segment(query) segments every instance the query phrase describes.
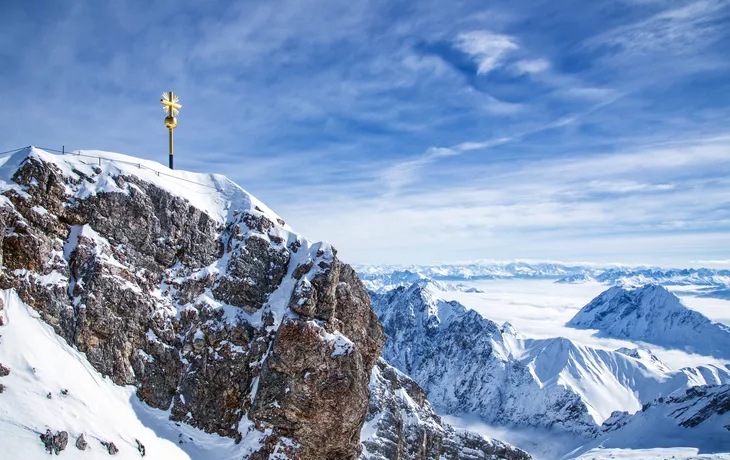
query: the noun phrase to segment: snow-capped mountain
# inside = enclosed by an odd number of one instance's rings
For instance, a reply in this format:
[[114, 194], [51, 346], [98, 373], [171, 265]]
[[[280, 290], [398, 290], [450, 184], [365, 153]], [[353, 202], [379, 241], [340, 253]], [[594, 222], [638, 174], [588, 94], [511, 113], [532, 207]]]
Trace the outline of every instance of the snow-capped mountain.
[[714, 287], [730, 286], [730, 270], [724, 269], [693, 268], [677, 269], [645, 268], [609, 268], [594, 277], [597, 281], [609, 284], [620, 284], [630, 286], [637, 286], [651, 283], [665, 285], [681, 286], [686, 285]]
[[536, 262], [518, 261], [516, 262], [484, 262], [469, 264], [452, 264], [428, 266], [405, 266], [383, 265], [357, 266], [355, 268], [371, 290], [378, 290], [385, 286], [397, 286], [415, 282], [424, 283], [425, 279], [444, 282], [452, 282], [494, 279], [555, 279], [557, 283], [570, 284], [580, 284], [594, 281], [609, 285], [638, 286], [648, 284], [658, 284], [668, 286], [690, 286], [698, 288], [698, 294], [710, 297], [727, 298], [730, 290], [730, 269], [690, 268], [624, 267], [601, 267], [590, 265], [571, 265], [552, 262]]
[[419, 385], [381, 358], [373, 369], [370, 384], [371, 395], [369, 412], [361, 433], [361, 441], [364, 447], [361, 460], [372, 460], [409, 459], [413, 458], [474, 460], [491, 459], [526, 460], [530, 458], [528, 454], [505, 443], [492, 439], [486, 439], [479, 435], [463, 430], [454, 428], [443, 422], [432, 409], [424, 391]]
[[578, 274], [570, 275], [566, 277], [559, 278], [555, 283], [566, 284], [579, 284], [597, 281], [594, 278], [584, 273], [580, 273]]
[[447, 413], [475, 413], [488, 423], [518, 426], [550, 427], [591, 436], [596, 433], [600, 424], [616, 410], [638, 411], [646, 401], [695, 385], [730, 383], [730, 370], [715, 365], [671, 371], [655, 358], [633, 350], [607, 351], [584, 346], [565, 338], [539, 339], [522, 338], [507, 324], [500, 326], [456, 302], [440, 300], [430, 289], [414, 285], [408, 288], [402, 287], [383, 294], [373, 294], [373, 307], [383, 324], [387, 338], [382, 356], [421, 385], [436, 408]]
[[639, 288], [629, 289], [619, 286], [613, 287], [602, 293], [579, 311], [567, 324], [572, 327], [586, 329], [596, 329], [600, 333], [611, 337], [641, 341], [655, 344], [668, 348], [676, 348], [700, 354], [730, 359], [730, 327], [713, 321], [696, 311], [690, 309], [683, 305], [678, 297], [662, 286], [654, 285], [647, 285]]
[[604, 423], [599, 437], [571, 454], [571, 457], [586, 458], [616, 458], [627, 449], [634, 449], [635, 458], [653, 458], [652, 452], [659, 445], [665, 458], [682, 458], [689, 456], [696, 458], [693, 453], [717, 452], [726, 453], [722, 458], [730, 458], [730, 385], [718, 385], [716, 386], [697, 386], [645, 404], [642, 410], [632, 415], [625, 412], [616, 412]]
[[172, 171], [157, 163], [108, 152], [86, 151], [61, 156], [31, 147], [0, 156], [0, 432], [1, 457], [35, 460], [52, 452], [71, 457], [105, 458], [112, 453], [120, 458], [209, 459], [355, 459], [361, 453], [360, 432], [369, 408], [371, 375], [385, 339], [380, 322], [370, 306], [369, 295], [352, 268], [340, 261], [329, 243], [308, 241], [265, 205], [223, 176]]
[[596, 271], [582, 266], [571, 266], [559, 263], [544, 262], [511, 261], [509, 262], [485, 262], [466, 264], [422, 265], [399, 266], [395, 265], [358, 265], [354, 267], [363, 281], [388, 280], [394, 277], [398, 278], [401, 273], [415, 273], [423, 277], [441, 281], [475, 280], [480, 279], [525, 278], [554, 278]]
[[406, 270], [380, 274], [378, 275], [371, 275], [369, 279], [363, 279], [363, 282], [369, 291], [380, 292], [385, 292], [401, 286], [409, 286], [413, 284], [417, 284], [424, 287], [430, 286], [437, 290], [447, 292], [453, 292], [457, 291], [461, 292], [480, 293], [480, 289], [461, 283], [454, 283], [436, 280], [428, 277], [420, 273]]

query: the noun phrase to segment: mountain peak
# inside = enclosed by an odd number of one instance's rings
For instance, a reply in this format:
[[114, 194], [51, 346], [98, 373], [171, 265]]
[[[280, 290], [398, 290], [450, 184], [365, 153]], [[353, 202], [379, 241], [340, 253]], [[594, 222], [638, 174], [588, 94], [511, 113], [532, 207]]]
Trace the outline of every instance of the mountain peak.
[[[365, 290], [353, 269], [338, 260], [334, 249], [325, 242], [312, 242], [292, 230], [278, 215], [224, 176], [170, 170], [155, 162], [107, 152], [83, 151], [59, 155], [31, 147], [0, 156], [0, 289], [5, 299], [14, 299], [4, 312], [0, 301], [0, 335], [4, 326], [21, 338], [16, 312], [32, 308], [67, 347], [58, 347], [58, 354], [73, 350], [83, 353], [94, 371], [91, 380], [109, 377], [109, 383], [132, 388], [123, 404], [143, 404], [169, 412], [160, 420], [165, 436], [174, 431], [173, 447], [186, 442], [182, 433], [190, 429], [229, 438], [237, 450], [236, 455], [209, 451], [226, 443], [196, 445], [204, 457], [266, 458], [267, 453], [282, 448], [295, 457], [306, 459], [356, 456], [360, 449], [357, 438], [368, 409], [370, 372], [381, 351], [385, 336]], [[143, 423], [112, 439], [83, 422], [72, 424], [59, 414], [65, 406], [48, 402], [46, 418], [28, 410], [0, 414], [0, 425], [24, 428], [9, 435], [25, 439], [28, 432], [57, 431], [115, 442], [123, 456], [138, 454], [126, 445]], [[0, 361], [12, 365], [11, 375], [34, 380], [28, 362], [38, 362], [38, 372], [62, 388], [89, 376], [67, 375], [36, 358], [32, 344], [9, 343], [0, 348]], [[18, 380], [10, 380], [3, 401], [24, 395]], [[155, 452], [150, 444], [152, 458], [188, 458], [180, 447], [173, 456]], [[19, 444], [9, 457], [23, 457], [24, 443]], [[82, 412], [73, 416], [78, 420], [93, 419]]]
[[730, 358], [730, 328], [722, 324], [714, 322], [700, 313], [685, 306], [676, 295], [663, 286], [651, 284], [643, 286], [629, 288], [622, 286], [615, 286], [603, 292], [580, 310], [566, 325], [582, 329], [597, 329], [600, 334], [621, 339], [638, 340], [668, 348], [677, 348], [692, 352], [724, 358]]

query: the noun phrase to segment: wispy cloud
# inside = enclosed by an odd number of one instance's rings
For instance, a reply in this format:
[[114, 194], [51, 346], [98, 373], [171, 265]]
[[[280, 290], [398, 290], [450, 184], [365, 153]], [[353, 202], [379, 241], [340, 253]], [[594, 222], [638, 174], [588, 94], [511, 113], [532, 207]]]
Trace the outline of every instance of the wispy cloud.
[[550, 68], [550, 62], [545, 59], [539, 58], [537, 59], [521, 60], [516, 62], [513, 66], [513, 68], [517, 74], [534, 74], [546, 71]]
[[629, 24], [619, 26], [595, 37], [588, 42], [594, 46], [614, 46], [618, 52], [644, 55], [655, 52], [682, 54], [691, 54], [696, 50], [720, 39], [720, 32], [726, 29], [726, 22], [730, 14], [730, 4], [722, 0], [699, 0], [658, 12], [645, 19]]
[[554, 2], [485, 4], [481, 1], [357, 2], [283, 0], [223, 4], [155, 2], [60, 3], [51, 8], [37, 0], [1, 3], [0, 55], [5, 63], [0, 82], [0, 150], [28, 144], [114, 150], [165, 161], [166, 137], [157, 99], [160, 91], [174, 89], [184, 104], [177, 133], [178, 165], [183, 168], [229, 174], [311, 237], [333, 241], [347, 260], [413, 262], [455, 259], [535, 257], [556, 259], [602, 257], [615, 261], [633, 253], [642, 261], [665, 257], [708, 260], [726, 260], [729, 183], [720, 171], [727, 170], [730, 65], [725, 56], [730, 37], [728, 3], [720, 0], [626, 1], [616, 4], [559, 0]]
[[481, 30], [458, 34], [455, 42], [457, 48], [469, 55], [474, 59], [478, 66], [477, 74], [486, 74], [502, 64], [503, 58], [510, 52], [518, 49], [519, 47], [512, 37]]

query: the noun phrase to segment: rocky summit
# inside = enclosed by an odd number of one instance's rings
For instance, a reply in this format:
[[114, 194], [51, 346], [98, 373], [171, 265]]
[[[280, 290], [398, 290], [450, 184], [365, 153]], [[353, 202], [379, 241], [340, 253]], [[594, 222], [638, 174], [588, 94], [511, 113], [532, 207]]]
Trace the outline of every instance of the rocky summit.
[[[370, 373], [382, 349], [385, 334], [370, 306], [368, 294], [352, 269], [338, 260], [335, 249], [325, 243], [313, 243], [294, 232], [280, 217], [224, 177], [165, 171], [160, 165], [118, 155], [86, 152], [87, 156], [57, 156], [29, 147], [5, 158], [0, 166], [2, 193], [0, 200], [1, 288], [13, 291], [68, 343], [84, 354], [95, 370], [119, 385], [135, 385], [137, 396], [149, 406], [169, 412], [170, 419], [235, 440], [257, 435], [259, 448], [247, 454], [250, 459], [268, 458], [275, 452], [292, 458], [342, 459], [358, 457], [360, 430], [368, 410]], [[3, 347], [33, 347], [32, 343], [2, 343]]]
[[123, 458], [209, 459], [224, 458], [259, 459], [530, 458], [511, 446], [441, 424], [417, 384], [379, 359], [385, 340], [383, 327], [371, 307], [369, 295], [353, 269], [340, 261], [330, 244], [306, 240], [265, 205], [223, 176], [171, 171], [152, 161], [92, 150], [57, 156], [34, 147], [0, 156], [0, 367], [0, 432], [12, 437], [10, 454], [32, 459], [51, 453], [96, 458], [101, 453]]

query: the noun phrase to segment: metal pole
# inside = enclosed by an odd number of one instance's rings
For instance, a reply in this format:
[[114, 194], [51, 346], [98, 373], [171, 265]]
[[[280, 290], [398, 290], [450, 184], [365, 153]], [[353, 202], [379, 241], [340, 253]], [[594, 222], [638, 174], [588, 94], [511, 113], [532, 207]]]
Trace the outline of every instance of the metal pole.
[[169, 168], [174, 170], [173, 165], [173, 148], [174, 144], [173, 133], [173, 129], [169, 129]]

